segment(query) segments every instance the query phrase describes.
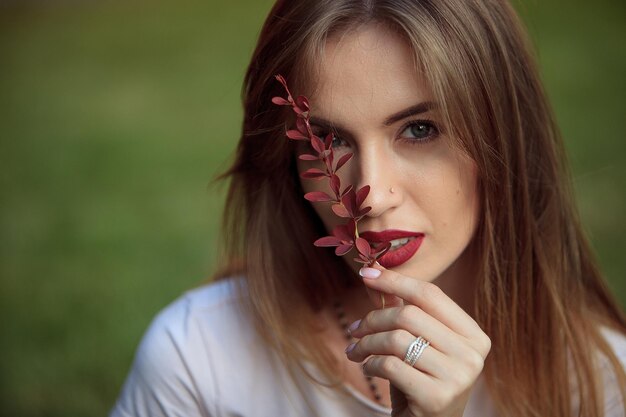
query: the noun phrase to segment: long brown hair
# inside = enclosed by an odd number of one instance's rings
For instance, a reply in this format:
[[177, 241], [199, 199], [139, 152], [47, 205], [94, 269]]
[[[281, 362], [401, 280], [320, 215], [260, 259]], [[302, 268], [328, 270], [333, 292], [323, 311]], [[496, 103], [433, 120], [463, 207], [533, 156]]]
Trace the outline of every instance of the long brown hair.
[[279, 72], [305, 89], [328, 38], [357, 25], [379, 22], [400, 33], [415, 52], [416, 69], [428, 80], [445, 118], [445, 127], [477, 164], [481, 197], [481, 218], [474, 240], [481, 268], [474, 315], [493, 343], [484, 371], [495, 406], [505, 416], [570, 416], [574, 410], [575, 397], [579, 399], [579, 416], [602, 416], [602, 387], [596, 374], [594, 358], [599, 351], [613, 365], [622, 393], [626, 386], [626, 374], [600, 332], [603, 325], [626, 334], [626, 317], [608, 290], [584, 237], [573, 199], [562, 140], [542, 86], [527, 35], [511, 5], [502, 0], [278, 0], [266, 20], [245, 78], [243, 131], [232, 168], [224, 175], [231, 179], [224, 216], [225, 266], [228, 274], [241, 273], [246, 276], [246, 299], [259, 330], [293, 369], [302, 358], [314, 361], [325, 375], [331, 375], [332, 355], [314, 335], [315, 313], [352, 281], [353, 272], [329, 251], [313, 247], [311, 242], [325, 232], [319, 218], [303, 198], [295, 166], [294, 150], [283, 135], [288, 115], [269, 101], [282, 92], [272, 77]]

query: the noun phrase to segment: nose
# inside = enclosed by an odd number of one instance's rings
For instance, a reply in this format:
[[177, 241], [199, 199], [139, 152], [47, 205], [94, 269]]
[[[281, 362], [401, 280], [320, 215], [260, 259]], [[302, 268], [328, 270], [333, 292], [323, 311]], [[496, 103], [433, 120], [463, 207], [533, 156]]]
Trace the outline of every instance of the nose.
[[366, 217], [378, 217], [389, 211], [399, 206], [402, 202], [403, 194], [402, 185], [400, 181], [401, 177], [397, 171], [397, 166], [394, 162], [391, 154], [380, 147], [371, 146], [366, 148], [361, 148], [355, 158], [357, 163], [355, 169], [356, 178], [355, 184], [358, 189], [366, 185], [370, 185], [370, 191], [362, 206], [365, 207], [369, 206], [372, 208]]

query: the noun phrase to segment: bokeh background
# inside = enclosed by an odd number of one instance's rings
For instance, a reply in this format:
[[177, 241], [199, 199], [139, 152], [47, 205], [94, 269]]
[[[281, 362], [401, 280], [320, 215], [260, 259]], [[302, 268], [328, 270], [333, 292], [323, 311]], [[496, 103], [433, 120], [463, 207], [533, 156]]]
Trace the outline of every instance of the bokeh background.
[[[187, 289], [202, 283], [211, 272], [217, 246], [216, 233], [225, 189], [209, 185], [214, 176], [229, 165], [241, 120], [239, 96], [243, 74], [263, 19], [271, 6], [271, 0], [168, 0], [0, 1], [0, 416], [106, 416], [120, 389], [142, 334], [156, 312]], [[568, 146], [583, 219], [602, 266], [621, 303], [626, 306], [626, 172], [624, 165], [626, 158], [626, 1], [535, 0], [516, 3], [537, 45], [542, 71]]]

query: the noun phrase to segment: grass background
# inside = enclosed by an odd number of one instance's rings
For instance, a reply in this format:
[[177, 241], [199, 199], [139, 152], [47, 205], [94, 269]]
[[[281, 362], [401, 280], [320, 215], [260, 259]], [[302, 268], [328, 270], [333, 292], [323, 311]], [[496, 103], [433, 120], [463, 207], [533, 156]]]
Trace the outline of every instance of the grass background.
[[[185, 290], [202, 282], [211, 271], [216, 244], [215, 237], [223, 190], [207, 187], [213, 176], [228, 165], [241, 121], [239, 94], [243, 74], [261, 24], [272, 3], [268, 0], [207, 1], [193, 0], [166, 0], [0, 2], [0, 334], [0, 416], [104, 416], [113, 404], [130, 365], [136, 344], [155, 313]], [[626, 3], [619, 1], [574, 2], [563, 0], [535, 0], [518, 5], [536, 43], [545, 81], [567, 142], [584, 222], [605, 272], [622, 303], [626, 305], [626, 256], [626, 195], [625, 145], [626, 93]]]

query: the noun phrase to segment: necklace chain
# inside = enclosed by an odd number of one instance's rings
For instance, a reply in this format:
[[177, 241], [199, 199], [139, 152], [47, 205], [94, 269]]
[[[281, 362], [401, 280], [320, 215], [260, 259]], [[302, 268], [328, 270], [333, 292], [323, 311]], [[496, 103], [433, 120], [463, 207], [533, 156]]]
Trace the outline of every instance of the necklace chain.
[[[350, 334], [349, 329], [349, 323], [347, 319], [345, 311], [342, 304], [338, 300], [334, 302], [333, 307], [339, 324], [344, 333], [345, 339], [350, 343], [355, 341]], [[375, 380], [370, 376], [363, 376], [365, 377], [371, 392], [376, 402], [380, 404], [382, 399]]]

